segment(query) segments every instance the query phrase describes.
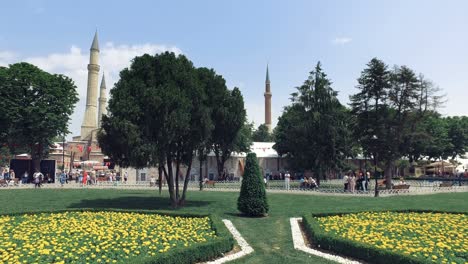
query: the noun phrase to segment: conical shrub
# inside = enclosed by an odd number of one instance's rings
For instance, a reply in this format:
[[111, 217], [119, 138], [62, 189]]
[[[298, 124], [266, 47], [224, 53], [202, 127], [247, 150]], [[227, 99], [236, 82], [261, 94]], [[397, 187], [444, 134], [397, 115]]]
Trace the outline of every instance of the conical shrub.
[[244, 214], [250, 216], [266, 216], [269, 210], [264, 183], [259, 167], [257, 158], [255, 153], [248, 153], [246, 160], [246, 164], [242, 181], [240, 195], [238, 199], [238, 210]]

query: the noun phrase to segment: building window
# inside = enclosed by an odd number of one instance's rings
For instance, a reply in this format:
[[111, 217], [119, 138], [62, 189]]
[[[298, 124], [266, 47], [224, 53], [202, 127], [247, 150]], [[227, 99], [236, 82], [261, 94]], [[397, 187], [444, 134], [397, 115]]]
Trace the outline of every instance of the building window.
[[140, 181], [146, 181], [146, 173], [141, 173], [140, 176]]

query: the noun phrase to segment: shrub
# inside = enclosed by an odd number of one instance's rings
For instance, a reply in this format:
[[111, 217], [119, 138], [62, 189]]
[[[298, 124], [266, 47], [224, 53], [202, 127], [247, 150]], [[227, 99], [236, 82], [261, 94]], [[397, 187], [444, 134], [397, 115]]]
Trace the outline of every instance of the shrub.
[[[372, 263], [380, 263], [387, 264], [400, 263], [419, 264], [431, 262], [430, 259], [419, 256], [414, 256], [400, 252], [388, 249], [377, 248], [376, 246], [359, 241], [355, 241], [344, 238], [336, 234], [326, 231], [320, 224], [316, 217], [342, 216], [350, 213], [325, 213], [323, 214], [315, 214], [303, 216], [304, 228], [308, 236], [310, 237], [314, 244], [323, 249], [332, 251], [342, 255], [348, 256], [363, 260]], [[435, 213], [453, 213], [451, 212], [443, 212], [427, 210], [398, 210], [393, 212], [408, 213], [412, 212], [419, 213], [426, 213], [430, 212]]]
[[238, 210], [244, 214], [250, 216], [265, 216], [268, 212], [269, 208], [266, 196], [265, 186], [260, 171], [256, 155], [255, 153], [248, 153], [246, 160], [246, 165], [242, 181], [241, 189], [237, 204], [238, 206]]
[[[234, 240], [231, 234], [227, 229], [218, 216], [212, 215], [181, 213], [160, 213], [152, 211], [142, 210], [128, 210], [110, 209], [106, 210], [98, 209], [88, 209], [80, 208], [80, 209], [44, 211], [38, 212], [19, 213], [7, 214], [0, 214], [0, 217], [4, 216], [16, 216], [29, 215], [31, 216], [39, 214], [77, 212], [112, 212], [133, 213], [166, 216], [185, 218], [198, 218], [209, 217], [210, 228], [215, 232], [216, 236], [206, 240], [205, 242], [194, 243], [185, 247], [179, 246], [171, 248], [169, 251], [163, 253], [159, 253], [154, 256], [147, 254], [143, 254], [125, 260], [119, 259], [118, 261], [123, 263], [144, 264], [182, 264], [197, 263], [205, 261], [208, 261], [221, 256], [232, 249], [234, 245]], [[85, 261], [77, 261], [81, 262]]]

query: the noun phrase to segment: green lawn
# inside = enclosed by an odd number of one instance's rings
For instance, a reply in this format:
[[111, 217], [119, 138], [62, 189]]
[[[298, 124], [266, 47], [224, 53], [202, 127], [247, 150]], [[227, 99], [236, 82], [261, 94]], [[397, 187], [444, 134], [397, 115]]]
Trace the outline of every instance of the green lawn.
[[[468, 193], [443, 194], [378, 198], [366, 197], [333, 196], [289, 194], [268, 194], [270, 209], [269, 218], [247, 218], [238, 216], [236, 205], [238, 193], [234, 192], [189, 191], [189, 203], [178, 212], [212, 213], [231, 220], [245, 238], [255, 250], [253, 254], [232, 263], [333, 263], [320, 258], [316, 258], [293, 249], [292, 240], [288, 218], [314, 212], [335, 212], [402, 209], [429, 209], [451, 211], [468, 212]], [[167, 192], [161, 196], [155, 191], [123, 190], [65, 189], [48, 189], [39, 190], [29, 189], [27, 190], [0, 190], [0, 213], [16, 213], [40, 211], [61, 210], [69, 208], [107, 208], [156, 210], [162, 212], [172, 211], [168, 205]]]

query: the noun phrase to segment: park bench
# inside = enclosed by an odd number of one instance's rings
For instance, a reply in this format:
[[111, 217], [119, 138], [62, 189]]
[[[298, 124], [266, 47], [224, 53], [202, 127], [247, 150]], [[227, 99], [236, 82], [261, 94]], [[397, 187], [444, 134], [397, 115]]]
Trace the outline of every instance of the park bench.
[[392, 189], [392, 190], [396, 190], [394, 191], [398, 193], [401, 192], [409, 192], [410, 185], [406, 184], [401, 184], [399, 185], [394, 185]]
[[443, 182], [438, 186], [441, 187], [453, 187], [453, 182]]

